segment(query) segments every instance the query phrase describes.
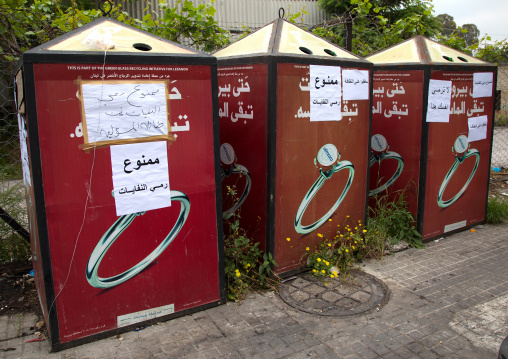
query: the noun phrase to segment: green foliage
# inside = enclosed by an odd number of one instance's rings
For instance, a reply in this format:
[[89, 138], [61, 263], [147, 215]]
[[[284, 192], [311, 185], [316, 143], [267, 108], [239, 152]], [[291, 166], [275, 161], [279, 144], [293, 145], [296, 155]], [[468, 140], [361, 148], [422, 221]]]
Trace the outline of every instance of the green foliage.
[[[24, 52], [84, 25], [102, 16], [102, 11], [95, 9], [82, 9], [74, 1], [70, 7], [62, 7], [59, 3], [52, 0], [27, 0], [12, 2], [10, 6], [0, 0], [0, 43], [2, 54], [9, 60], [15, 60]], [[118, 6], [114, 6], [109, 13], [109, 17], [134, 26], [135, 21]]]
[[486, 216], [486, 223], [493, 224], [500, 224], [505, 222], [508, 218], [508, 202], [505, 200], [496, 196], [490, 196], [488, 199], [487, 209]]
[[[228, 300], [237, 301], [243, 299], [248, 290], [252, 288], [268, 288], [277, 285], [277, 280], [271, 278], [272, 274], [272, 268], [277, 265], [272, 257], [271, 253], [264, 253], [259, 247], [259, 243], [255, 243], [248, 235], [246, 231], [240, 226], [239, 215], [237, 214], [229, 218], [225, 223], [225, 228], [228, 232], [224, 237], [225, 259], [226, 291]], [[235, 188], [228, 187], [228, 197], [237, 200]]]
[[[203, 51], [208, 51], [208, 52], [222, 48], [230, 43], [230, 38], [229, 33], [219, 27], [213, 17], [216, 11], [211, 5], [200, 4], [196, 8], [191, 1], [185, 1], [179, 0], [174, 7], [169, 7], [164, 0], [159, 0], [159, 8], [164, 12], [160, 18], [155, 11], [145, 15], [142, 21], [137, 21], [137, 25], [142, 29], [153, 34], [157, 35], [175, 42], [180, 42], [185, 38], [189, 39], [191, 45]], [[179, 4], [183, 9], [178, 9]], [[211, 0], [212, 4], [216, 0]]]
[[369, 237], [368, 230], [364, 228], [361, 221], [355, 223], [347, 217], [346, 221], [341, 230], [340, 225], [339, 228], [331, 239], [319, 233], [317, 235], [321, 240], [315, 248], [306, 247], [307, 263], [313, 275], [324, 279], [329, 278], [335, 278], [340, 275], [343, 277], [348, 276], [355, 262], [360, 261], [364, 258], [371, 257], [374, 252], [371, 244], [374, 242], [368, 242], [373, 238]]
[[7, 238], [0, 238], [0, 263], [4, 263], [14, 261], [26, 261], [30, 256], [30, 244], [18, 235], [12, 235]]
[[340, 275], [344, 277], [349, 275], [355, 263], [366, 258], [375, 258], [379, 259], [383, 256], [386, 243], [395, 244], [401, 240], [406, 241], [411, 247], [424, 248], [420, 235], [414, 227], [414, 219], [407, 207], [407, 203], [404, 199], [404, 191], [400, 191], [393, 196], [384, 195], [376, 197], [376, 207], [370, 210], [370, 214], [365, 227], [360, 220], [356, 224], [347, 216], [345, 224], [337, 230], [332, 239], [319, 233], [316, 235], [322, 239], [315, 248], [306, 247], [307, 264], [314, 276], [325, 279], [334, 278]]
[[492, 42], [491, 37], [487, 35], [480, 40], [480, 43], [477, 47], [477, 52], [475, 56], [476, 57], [488, 62], [493, 63], [504, 63], [508, 62], [508, 41], [506, 40], [496, 41]]
[[[0, 263], [16, 260], [27, 260], [30, 256], [30, 244], [22, 238], [4, 221], [0, 218]], [[0, 193], [0, 202], [5, 210], [8, 210], [9, 214], [19, 222], [24, 222], [19, 220], [26, 217], [26, 212], [24, 190], [21, 186], [16, 185]]]
[[375, 205], [369, 209], [369, 219], [367, 225], [369, 231], [374, 232], [385, 241], [389, 240], [391, 244], [395, 244], [402, 240], [408, 243], [409, 246], [417, 248], [425, 248], [421, 236], [414, 226], [415, 220], [412, 214], [408, 209], [408, 205], [405, 199], [405, 190], [388, 194], [380, 195], [375, 197]]
[[[353, 20], [352, 52], [361, 56], [366, 56], [374, 52], [395, 44], [419, 34], [434, 38], [441, 32], [441, 22], [432, 15], [432, 4], [426, 0], [391, 1], [357, 0], [351, 0], [346, 15], [329, 22], [313, 30], [315, 34], [325, 37], [336, 44], [341, 45], [345, 35], [343, 25], [345, 16]], [[339, 3], [338, 1], [328, 0], [321, 0], [320, 4], [327, 1], [331, 3]]]
[[302, 26], [304, 22], [304, 15], [308, 15], [308, 13], [305, 9], [305, 6], [298, 11], [299, 12], [293, 13], [291, 11], [291, 5], [287, 5], [287, 14], [285, 14], [284, 18], [288, 21], [292, 23], [296, 23], [299, 22]]
[[[102, 11], [89, 8], [89, 3], [85, 1], [78, 3], [71, 1], [71, 6], [66, 6], [62, 3], [51, 0], [24, 0], [10, 1], [0, 0], [0, 43], [2, 54], [9, 60], [16, 60], [23, 52], [82, 26], [102, 16]], [[162, 16], [158, 16], [158, 9], [154, 9], [141, 20], [132, 18], [129, 14], [121, 9], [121, 5], [113, 5], [108, 16], [121, 22], [141, 29], [156, 35], [179, 43], [183, 41], [203, 51], [212, 51], [220, 48], [228, 44], [230, 40], [229, 33], [219, 27], [213, 17], [215, 10], [212, 6], [202, 4], [195, 7], [191, 1], [179, 1], [174, 8], [170, 7], [161, 0], [158, 7], [162, 12]]]

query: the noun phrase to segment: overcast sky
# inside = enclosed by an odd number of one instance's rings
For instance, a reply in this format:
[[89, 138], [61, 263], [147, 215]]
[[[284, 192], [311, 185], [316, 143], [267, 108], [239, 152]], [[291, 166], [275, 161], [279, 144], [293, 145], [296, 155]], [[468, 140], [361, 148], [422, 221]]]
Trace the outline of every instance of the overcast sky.
[[434, 10], [434, 15], [445, 14], [451, 15], [458, 26], [465, 24], [472, 23], [476, 25], [480, 31], [480, 38], [487, 33], [494, 40], [499, 40], [508, 39], [508, 0], [433, 0]]

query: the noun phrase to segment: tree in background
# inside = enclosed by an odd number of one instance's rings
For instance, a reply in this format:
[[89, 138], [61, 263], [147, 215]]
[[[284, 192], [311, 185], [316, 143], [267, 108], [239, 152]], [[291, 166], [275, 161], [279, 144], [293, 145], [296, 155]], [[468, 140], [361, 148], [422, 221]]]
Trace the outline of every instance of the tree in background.
[[461, 27], [458, 27], [452, 15], [447, 14], [441, 14], [436, 16], [442, 23], [442, 29], [440, 37], [441, 37], [443, 41], [450, 41], [450, 39], [454, 37], [458, 37], [464, 40], [462, 44], [458, 47], [469, 47], [473, 46], [479, 42], [480, 31], [475, 24], [465, 24]]
[[[432, 3], [427, 0], [355, 0], [348, 1], [337, 0], [319, 0], [319, 4], [327, 11], [341, 11], [346, 4], [350, 4], [346, 12], [350, 18], [353, 26], [352, 41], [352, 52], [361, 56], [365, 56], [419, 34], [434, 38], [440, 34], [442, 26], [440, 21], [432, 14]], [[339, 45], [347, 35], [343, 29], [345, 15], [338, 17], [332, 14], [332, 19], [313, 29], [316, 34], [322, 36]], [[341, 6], [333, 8], [333, 3]]]

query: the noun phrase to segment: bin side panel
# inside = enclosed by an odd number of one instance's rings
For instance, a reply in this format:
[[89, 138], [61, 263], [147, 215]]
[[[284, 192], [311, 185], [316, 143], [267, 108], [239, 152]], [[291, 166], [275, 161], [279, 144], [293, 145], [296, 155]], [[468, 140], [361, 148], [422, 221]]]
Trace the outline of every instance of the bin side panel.
[[[451, 108], [453, 112], [449, 117], [449, 123], [429, 123], [426, 187], [423, 232], [423, 240], [430, 239], [448, 232], [481, 222], [485, 219], [486, 192], [489, 178], [489, 162], [492, 143], [493, 107], [493, 97], [472, 98], [474, 71], [432, 71], [431, 79], [452, 81], [452, 89]], [[458, 160], [452, 150], [455, 142], [460, 135], [468, 136], [469, 132], [468, 119], [480, 116], [487, 116], [486, 138], [468, 143], [470, 147], [468, 151], [478, 150], [479, 154], [479, 161], [477, 170], [462, 195], [457, 196], [467, 182], [474, 168], [476, 159], [475, 155], [466, 158], [457, 166], [455, 171], [450, 171]], [[457, 197], [454, 202], [442, 208], [438, 203], [438, 195], [443, 188], [442, 199], [444, 203]], [[448, 176], [449, 182], [445, 183]]]
[[[280, 63], [277, 72], [277, 126], [276, 137], [275, 232], [274, 244], [275, 260], [279, 266], [274, 268], [277, 273], [282, 274], [303, 267], [306, 262], [306, 248], [313, 249], [324, 237], [333, 238], [336, 234], [339, 225], [349, 224], [353, 228], [364, 219], [366, 204], [366, 192], [368, 171], [369, 111], [369, 100], [342, 101], [339, 111], [357, 113], [351, 116], [344, 115], [341, 121], [323, 121], [311, 122], [307, 114], [310, 110], [310, 92], [304, 90], [309, 83], [309, 65]], [[297, 232], [295, 224], [296, 215], [310, 189], [320, 177], [320, 173], [314, 162], [320, 148], [328, 144], [333, 144], [340, 154], [340, 161], [350, 161], [354, 167], [354, 175], [349, 189], [342, 202], [323, 224], [310, 232], [304, 234]], [[344, 169], [335, 173], [326, 180], [309, 203], [301, 219], [302, 226], [311, 225], [325, 216], [339, 199], [350, 177], [350, 170]]]
[[[390, 199], [394, 199], [399, 192], [404, 191], [404, 197], [408, 204], [408, 209], [416, 219], [417, 212], [420, 165], [423, 91], [423, 71], [375, 71], [373, 83], [373, 97], [372, 136], [379, 134], [385, 138], [388, 147], [386, 151], [393, 152], [389, 154], [389, 158], [374, 162], [370, 169], [370, 183], [369, 190], [374, 191], [380, 188], [394, 177], [402, 159], [403, 163], [402, 171], [396, 180], [388, 187], [370, 198], [369, 205], [372, 209], [376, 207], [376, 198], [388, 193]], [[374, 154], [381, 155], [381, 154], [372, 150]], [[394, 159], [398, 154], [401, 159]], [[371, 137], [371, 142], [377, 139]]]
[[[37, 176], [33, 176], [32, 161], [29, 133], [27, 136], [27, 147], [29, 158], [31, 185], [25, 181], [25, 189], [27, 210], [28, 228], [30, 239], [32, 259], [32, 263], [34, 270], [34, 278], [39, 300], [45, 321], [49, 323], [46, 287], [43, 266], [43, 257], [41, 249], [41, 241], [39, 235], [38, 225], [34, 187], [34, 177], [37, 181]], [[27, 123], [28, 115], [19, 114], [20, 118], [26, 125]], [[51, 326], [48, 325], [48, 331], [51, 331]]]
[[[222, 169], [227, 173], [222, 183], [223, 211], [228, 212], [241, 198], [246, 188], [247, 177], [230, 171], [234, 168], [239, 166], [244, 170], [248, 170], [251, 180], [250, 189], [241, 206], [234, 213], [239, 216], [240, 226], [246, 230], [249, 237], [259, 244], [259, 248], [266, 250], [266, 217], [267, 145], [266, 141], [267, 121], [267, 64], [255, 64], [251, 65], [223, 66], [218, 67], [220, 133], [221, 144], [229, 143], [237, 159], [229, 158], [221, 148], [221, 156], [225, 156], [226, 163], [221, 163]], [[225, 234], [228, 234], [228, 223], [234, 221], [236, 217], [226, 218]], [[233, 196], [229, 192], [228, 187], [235, 191], [237, 195]]]
[[[176, 87], [181, 98], [168, 100], [171, 124], [188, 129], [177, 132], [177, 140], [167, 147], [170, 189], [186, 193], [191, 203], [188, 218], [173, 241], [148, 267], [132, 278], [114, 287], [103, 289], [91, 286], [86, 277], [86, 268], [91, 254], [99, 241], [117, 220], [113, 191], [110, 146], [85, 152], [77, 146], [83, 143], [80, 104], [76, 94], [78, 86], [75, 80], [101, 78], [102, 66], [54, 64], [35, 64], [35, 75], [43, 181], [46, 202], [48, 229], [61, 341], [63, 343], [119, 327], [118, 320], [121, 315], [129, 323], [198, 307], [220, 299], [218, 271], [217, 223], [213, 139], [213, 118], [211, 88], [211, 70], [209, 66], [181, 66], [133, 67], [129, 65], [108, 65], [104, 74], [106, 79], [115, 78], [127, 83], [134, 77], [167, 80], [171, 90]], [[107, 251], [97, 273], [102, 277], [114, 276], [136, 265], [160, 244], [173, 227], [180, 211], [180, 202], [173, 200], [171, 207], [147, 211], [144, 215], [137, 216]], [[87, 203], [87, 190], [90, 195]]]

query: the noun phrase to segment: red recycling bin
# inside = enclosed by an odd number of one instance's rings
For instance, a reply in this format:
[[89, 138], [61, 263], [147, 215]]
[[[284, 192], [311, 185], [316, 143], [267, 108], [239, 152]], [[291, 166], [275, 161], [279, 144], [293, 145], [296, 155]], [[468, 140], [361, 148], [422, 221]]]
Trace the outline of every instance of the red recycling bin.
[[216, 183], [220, 181], [218, 143], [216, 64], [215, 58], [156, 37], [104, 17], [23, 54], [17, 80], [17, 95], [21, 122], [26, 128], [26, 149], [29, 157], [26, 183], [35, 279], [53, 350], [59, 350], [88, 341], [224, 303], [224, 282], [221, 202]]

